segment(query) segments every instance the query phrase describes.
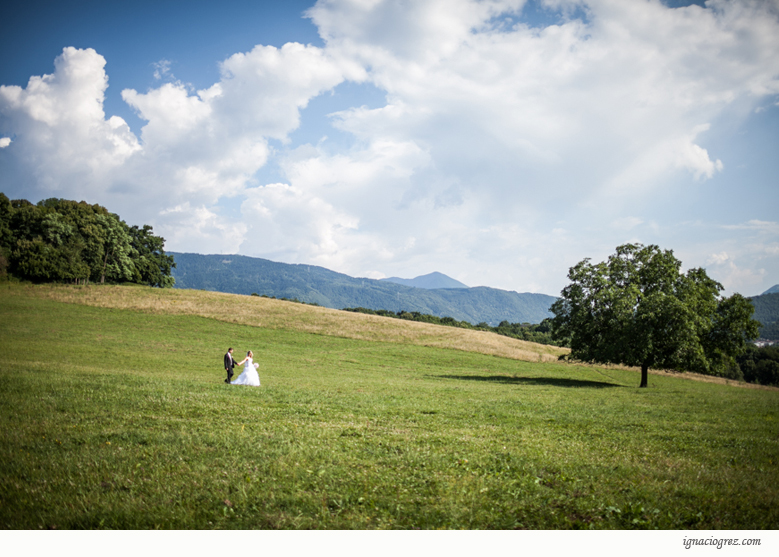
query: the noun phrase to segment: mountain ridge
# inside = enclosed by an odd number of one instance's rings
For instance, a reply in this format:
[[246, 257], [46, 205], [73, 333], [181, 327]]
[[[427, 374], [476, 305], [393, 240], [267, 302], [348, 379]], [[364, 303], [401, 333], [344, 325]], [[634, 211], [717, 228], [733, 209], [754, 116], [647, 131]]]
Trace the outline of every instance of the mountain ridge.
[[440, 272], [433, 272], [428, 274], [419, 276], [412, 279], [407, 279], [396, 277], [384, 278], [379, 280], [425, 289], [452, 289], [469, 288], [469, 286]]
[[477, 324], [483, 322], [496, 327], [501, 321], [537, 323], [550, 316], [549, 307], [557, 298], [543, 294], [513, 292], [484, 287], [453, 289], [426, 289], [367, 278], [357, 278], [314, 265], [281, 263], [239, 255], [208, 255], [174, 252], [166, 252], [174, 257], [176, 265], [172, 273], [176, 281], [175, 288], [199, 289], [247, 295], [256, 294], [271, 297], [292, 299], [336, 309], [351, 307], [362, 307], [375, 310], [382, 309], [393, 311], [415, 311]]

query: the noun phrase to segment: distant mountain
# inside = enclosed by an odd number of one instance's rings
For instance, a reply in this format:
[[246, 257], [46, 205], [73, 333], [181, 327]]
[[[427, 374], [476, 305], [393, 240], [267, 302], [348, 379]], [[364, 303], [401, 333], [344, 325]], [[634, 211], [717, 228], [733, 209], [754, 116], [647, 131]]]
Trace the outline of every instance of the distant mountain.
[[395, 277], [380, 279], [380, 280], [413, 287], [427, 289], [456, 289], [469, 288], [468, 286], [444, 274], [438, 272], [434, 272], [426, 275], [419, 276], [413, 279], [406, 279]]
[[779, 293], [779, 284], [778, 284], [776, 285], [775, 285], [763, 293], [763, 295], [775, 293]]
[[293, 299], [332, 308], [362, 307], [375, 310], [408, 311], [452, 318], [477, 324], [484, 321], [494, 327], [504, 320], [514, 323], [538, 323], [550, 316], [549, 307], [557, 298], [543, 294], [519, 293], [484, 287], [452, 289], [448, 288], [432, 289], [418, 288], [386, 281], [352, 277], [317, 266], [284, 264], [262, 259], [236, 255], [206, 255], [166, 252], [174, 257], [176, 265], [172, 273], [176, 281], [175, 288], [198, 289], [249, 295], [254, 293], [271, 297]]
[[752, 297], [750, 300], [755, 308], [754, 318], [761, 323], [760, 334], [760, 338], [772, 340], [779, 340], [779, 293], [768, 293], [758, 296]]

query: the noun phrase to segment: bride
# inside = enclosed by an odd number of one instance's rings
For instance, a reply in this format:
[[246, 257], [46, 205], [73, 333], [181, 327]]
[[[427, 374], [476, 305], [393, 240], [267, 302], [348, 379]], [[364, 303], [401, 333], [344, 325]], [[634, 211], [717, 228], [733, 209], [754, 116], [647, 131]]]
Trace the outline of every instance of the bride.
[[253, 362], [252, 358], [253, 354], [252, 351], [248, 351], [245, 359], [237, 364], [238, 366], [245, 364], [243, 372], [230, 384], [237, 385], [260, 386], [260, 379], [257, 370], [259, 364]]

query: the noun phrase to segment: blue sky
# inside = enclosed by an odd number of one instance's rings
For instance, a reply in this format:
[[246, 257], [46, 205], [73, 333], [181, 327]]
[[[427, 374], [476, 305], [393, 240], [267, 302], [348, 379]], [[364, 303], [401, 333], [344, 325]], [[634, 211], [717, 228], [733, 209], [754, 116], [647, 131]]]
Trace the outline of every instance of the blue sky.
[[0, 191], [13, 198], [63, 197], [103, 204], [131, 224], [151, 223], [171, 251], [244, 254], [285, 262], [315, 264], [358, 277], [416, 276], [439, 270], [467, 284], [557, 295], [566, 282], [567, 269], [585, 257], [601, 261], [623, 242], [653, 243], [674, 251], [687, 267], [703, 267], [730, 292], [756, 295], [779, 282], [779, 1], [715, 0], [706, 3], [611, 0], [395, 0], [328, 0], [317, 2], [28, 2], [0, 7], [2, 60], [0, 75]]

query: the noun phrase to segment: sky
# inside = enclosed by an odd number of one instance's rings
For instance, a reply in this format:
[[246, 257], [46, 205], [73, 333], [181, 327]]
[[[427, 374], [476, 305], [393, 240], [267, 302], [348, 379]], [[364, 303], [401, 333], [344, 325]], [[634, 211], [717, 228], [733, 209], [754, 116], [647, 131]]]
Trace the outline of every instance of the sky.
[[318, 265], [359, 278], [412, 277], [438, 271], [469, 285], [557, 295], [568, 282], [567, 270], [584, 258], [603, 261], [622, 243], [638, 242], [672, 250], [685, 268], [702, 267], [730, 293], [758, 296], [779, 280], [779, 0], [711, 0], [704, 2], [639, 0], [386, 0], [121, 2], [29, 0], [0, 6], [0, 193], [33, 201], [55, 197], [101, 204], [131, 225], [151, 224], [169, 251], [254, 256], [281, 262]]

